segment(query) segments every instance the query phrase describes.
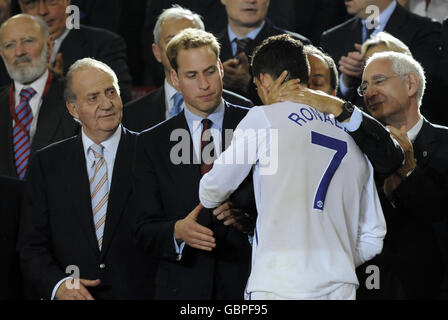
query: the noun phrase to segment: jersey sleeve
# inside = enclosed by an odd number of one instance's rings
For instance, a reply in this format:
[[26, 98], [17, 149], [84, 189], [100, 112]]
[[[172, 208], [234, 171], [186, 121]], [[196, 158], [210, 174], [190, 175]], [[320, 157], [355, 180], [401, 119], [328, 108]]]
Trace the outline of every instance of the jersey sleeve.
[[369, 177], [367, 182], [364, 187], [361, 199], [360, 214], [358, 229], [358, 235], [355, 256], [355, 265], [358, 266], [374, 257], [381, 252], [383, 245], [383, 240], [386, 234], [386, 224], [374, 181], [373, 174], [373, 168], [369, 162]]
[[259, 107], [253, 107], [241, 121], [235, 130], [231, 144], [215, 161], [212, 170], [203, 176], [200, 182], [199, 191], [200, 202], [207, 208], [214, 208], [218, 206], [228, 198], [238, 187], [248, 175], [253, 167], [258, 161], [260, 155], [259, 145], [265, 145], [266, 137], [266, 132], [268, 132], [268, 124], [263, 110]]

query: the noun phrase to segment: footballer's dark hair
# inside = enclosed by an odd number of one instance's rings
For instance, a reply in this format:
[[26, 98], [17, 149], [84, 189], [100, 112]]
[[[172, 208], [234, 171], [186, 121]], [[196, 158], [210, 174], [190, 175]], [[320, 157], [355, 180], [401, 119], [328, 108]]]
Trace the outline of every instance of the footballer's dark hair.
[[274, 36], [265, 39], [254, 51], [251, 61], [253, 76], [259, 78], [261, 73], [270, 75], [275, 81], [285, 69], [288, 71], [288, 75], [287, 80], [292, 79], [299, 78], [303, 84], [308, 84], [309, 74], [309, 65], [304, 51], [304, 47], [301, 41], [293, 39], [292, 37], [286, 34]]

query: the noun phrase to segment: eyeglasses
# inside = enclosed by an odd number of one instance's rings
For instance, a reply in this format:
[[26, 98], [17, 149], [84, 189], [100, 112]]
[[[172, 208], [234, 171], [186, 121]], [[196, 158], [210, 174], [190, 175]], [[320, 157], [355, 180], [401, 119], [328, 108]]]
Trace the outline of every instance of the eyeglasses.
[[[380, 76], [376, 76], [372, 81], [372, 87], [376, 88], [382, 86], [388, 80], [393, 78], [400, 77], [404, 76], [405, 75], [401, 75], [389, 76], [389, 77], [382, 75], [378, 75]], [[369, 82], [365, 81], [361, 83], [361, 85], [357, 88], [357, 92], [359, 96], [363, 97], [365, 94], [365, 93], [369, 86]]]
[[39, 5], [40, 1], [42, 1], [47, 5], [52, 6], [57, 4], [61, 1], [59, 0], [20, 0], [20, 2], [22, 5], [24, 7], [29, 10], [31, 9], [35, 9]]

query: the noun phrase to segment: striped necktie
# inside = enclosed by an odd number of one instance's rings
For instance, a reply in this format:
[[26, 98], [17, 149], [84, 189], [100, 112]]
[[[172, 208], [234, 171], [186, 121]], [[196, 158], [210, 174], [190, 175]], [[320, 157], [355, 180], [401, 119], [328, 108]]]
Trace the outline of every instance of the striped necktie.
[[170, 112], [170, 118], [175, 116], [181, 112], [181, 106], [184, 100], [182, 94], [179, 92], [177, 92], [177, 93], [173, 95], [173, 107]]
[[99, 249], [101, 250], [102, 246], [104, 229], [106, 217], [109, 188], [108, 184], [107, 165], [103, 153], [103, 146], [101, 145], [93, 144], [90, 148], [94, 155], [95, 159], [94, 166], [95, 168], [90, 178], [90, 184], [92, 208], [95, 228]]
[[37, 93], [32, 87], [28, 88], [23, 88], [20, 92], [20, 102], [15, 108], [16, 117], [13, 129], [13, 145], [15, 164], [18, 177], [22, 180], [25, 175], [30, 154], [31, 143], [30, 134], [30, 130], [33, 118], [32, 110], [29, 104], [30, 99]]
[[246, 38], [240, 39], [235, 38], [234, 40], [237, 46], [236, 53], [235, 52], [235, 57], [239, 55], [240, 53], [244, 52], [247, 46], [251, 39], [250, 38]]

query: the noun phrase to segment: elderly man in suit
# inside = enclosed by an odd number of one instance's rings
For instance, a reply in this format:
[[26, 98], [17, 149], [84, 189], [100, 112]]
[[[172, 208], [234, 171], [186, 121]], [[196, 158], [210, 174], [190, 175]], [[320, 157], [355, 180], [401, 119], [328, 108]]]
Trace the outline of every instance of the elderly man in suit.
[[68, 15], [65, 10], [70, 4], [71, 0], [54, 0], [50, 1], [36, 0], [18, 0], [22, 12], [41, 17], [47, 24], [54, 42], [54, 46], [52, 54], [50, 58], [50, 64], [61, 70], [66, 74], [70, 66], [79, 59], [86, 57], [91, 57], [99, 60], [105, 63], [111, 67], [117, 75], [120, 83], [123, 101], [127, 102], [131, 100], [131, 92], [132, 80], [127, 66], [126, 47], [124, 40], [116, 34], [101, 28], [97, 28], [81, 25], [79, 29], [66, 29], [66, 22]]
[[78, 130], [78, 126], [69, 114], [64, 106], [63, 89], [63, 80], [55, 76], [47, 67], [47, 56], [49, 52], [49, 32], [45, 23], [39, 18], [22, 14], [10, 18], [0, 27], [0, 53], [10, 76], [14, 81], [11, 86], [0, 89], [0, 175], [23, 179], [27, 170], [28, 160], [37, 150], [55, 142], [74, 135]]
[[[158, 62], [162, 64], [164, 71], [165, 78], [163, 86], [160, 87], [147, 95], [129, 103], [124, 106], [124, 110], [123, 123], [130, 129], [136, 131], [142, 131], [153, 126], [166, 119], [178, 114], [184, 107], [182, 94], [173, 85], [170, 74], [172, 69], [170, 64], [166, 55], [166, 49], [169, 41], [179, 32], [187, 28], [196, 28], [204, 30], [204, 24], [199, 15], [185, 8], [175, 5], [168, 9], [164, 10], [157, 20], [154, 30], [154, 42], [152, 46], [153, 53]], [[253, 106], [251, 101], [230, 91], [224, 90], [223, 95], [224, 99], [231, 103], [244, 106]]]
[[363, 75], [363, 80], [359, 90], [363, 95], [368, 110], [376, 119], [388, 126], [405, 151], [406, 159], [405, 165], [385, 179], [380, 192], [380, 196], [388, 230], [385, 240], [383, 252], [370, 263], [379, 266], [381, 274], [380, 290], [367, 290], [362, 286], [359, 293], [360, 298], [405, 299], [424, 299], [441, 297], [446, 298], [448, 293], [448, 256], [447, 252], [448, 222], [445, 208], [442, 201], [448, 191], [448, 128], [432, 124], [421, 115], [420, 110], [426, 83], [423, 69], [418, 62], [406, 54], [393, 52], [375, 53], [367, 62]]
[[[167, 55], [172, 67], [171, 75], [173, 83], [182, 92], [186, 108], [176, 116], [140, 134], [138, 138], [135, 171], [135, 188], [133, 206], [136, 213], [136, 232], [137, 240], [147, 253], [159, 259], [156, 281], [156, 299], [242, 299], [248, 272], [251, 251], [247, 236], [234, 227], [228, 225], [232, 221], [225, 219], [223, 224], [209, 211], [201, 208], [199, 204], [198, 189], [200, 178], [211, 166], [215, 153], [219, 154], [229, 142], [229, 129], [234, 129], [247, 112], [247, 109], [230, 104], [222, 98], [222, 85], [223, 69], [219, 57], [219, 44], [213, 35], [202, 30], [189, 28], [180, 32], [168, 44]], [[238, 197], [237, 194], [213, 212], [219, 219], [233, 212], [233, 208], [250, 209], [254, 198], [249, 179]]]
[[[122, 106], [117, 77], [110, 67], [97, 60], [85, 58], [72, 65], [67, 75], [65, 95], [67, 108], [73, 117], [83, 125], [81, 134], [55, 144], [36, 153], [31, 166], [24, 196], [24, 204], [19, 241], [20, 258], [26, 287], [31, 298], [60, 299], [142, 299], [151, 298], [152, 282], [152, 265], [135, 247], [131, 225], [132, 212], [126, 210], [131, 191], [131, 170], [136, 134], [121, 126]], [[71, 277], [67, 273], [77, 270]]]

